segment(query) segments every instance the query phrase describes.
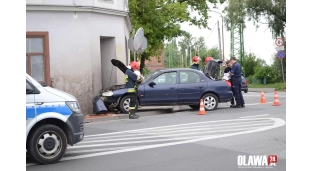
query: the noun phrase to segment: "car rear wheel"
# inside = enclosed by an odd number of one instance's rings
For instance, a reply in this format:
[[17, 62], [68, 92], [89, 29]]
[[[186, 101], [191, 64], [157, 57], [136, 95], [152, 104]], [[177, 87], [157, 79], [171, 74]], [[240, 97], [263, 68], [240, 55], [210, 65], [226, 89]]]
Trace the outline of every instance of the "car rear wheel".
[[190, 105], [188, 106], [195, 110], [198, 110], [199, 108], [199, 104], [197, 105]]
[[248, 89], [247, 89], [243, 91], [246, 93], [248, 93]]
[[211, 93], [207, 93], [209, 94], [205, 94], [202, 99], [203, 99], [204, 106], [206, 111], [209, 111], [214, 110], [218, 107], [218, 103], [219, 101], [217, 96]]
[[[119, 105], [119, 109], [125, 114], [129, 114], [130, 101], [130, 97], [132, 96], [129, 95], [127, 95], [123, 97], [120, 101]], [[138, 107], [138, 100], [135, 107], [135, 112], [137, 111]]]

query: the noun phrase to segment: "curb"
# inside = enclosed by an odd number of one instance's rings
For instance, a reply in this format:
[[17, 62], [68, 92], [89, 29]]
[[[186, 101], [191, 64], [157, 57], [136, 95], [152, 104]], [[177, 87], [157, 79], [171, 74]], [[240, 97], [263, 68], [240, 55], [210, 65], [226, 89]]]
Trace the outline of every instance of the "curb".
[[262, 92], [263, 91], [265, 93], [274, 92], [275, 90], [275, 88], [248, 88], [248, 91], [251, 92]]
[[[127, 119], [129, 118], [128, 114], [124, 114], [122, 113], [120, 114], [111, 114], [93, 115], [94, 116], [86, 115], [84, 118], [84, 123], [90, 123], [94, 122], [107, 121], [123, 119]], [[167, 106], [164, 106], [159, 109], [156, 108], [158, 107], [152, 107], [154, 108], [150, 109], [147, 107], [138, 111], [137, 114], [141, 117], [155, 115], [163, 115], [175, 113], [172, 107], [168, 108], [165, 107]]]

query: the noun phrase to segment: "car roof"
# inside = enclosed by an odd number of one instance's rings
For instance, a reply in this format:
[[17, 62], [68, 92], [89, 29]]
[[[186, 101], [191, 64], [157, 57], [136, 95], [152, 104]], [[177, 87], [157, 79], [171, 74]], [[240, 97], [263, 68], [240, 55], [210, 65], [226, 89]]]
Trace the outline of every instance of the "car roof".
[[189, 68], [167, 68], [165, 69], [159, 69], [154, 71], [158, 71], [163, 72], [170, 71], [192, 71], [199, 72], [201, 71]]

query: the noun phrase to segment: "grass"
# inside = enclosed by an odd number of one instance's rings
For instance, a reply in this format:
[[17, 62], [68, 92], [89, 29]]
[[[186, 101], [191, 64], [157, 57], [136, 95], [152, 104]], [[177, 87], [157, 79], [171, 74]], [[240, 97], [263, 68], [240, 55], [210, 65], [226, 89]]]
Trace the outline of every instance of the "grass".
[[274, 84], [265, 84], [267, 85], [261, 84], [248, 84], [248, 88], [275, 88], [275, 90], [282, 91], [286, 91], [286, 83], [276, 83]]

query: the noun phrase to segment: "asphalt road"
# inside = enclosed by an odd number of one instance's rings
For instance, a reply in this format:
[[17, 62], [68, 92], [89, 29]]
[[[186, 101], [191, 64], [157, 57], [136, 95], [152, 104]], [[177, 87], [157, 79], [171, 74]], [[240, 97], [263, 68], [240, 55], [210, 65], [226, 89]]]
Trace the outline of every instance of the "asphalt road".
[[[255, 170], [286, 170], [286, 93], [278, 93], [281, 106], [272, 106], [274, 99], [274, 93], [266, 93], [265, 97], [268, 103], [266, 104], [259, 104], [260, 98], [260, 93], [250, 93], [244, 94], [246, 107], [237, 109], [229, 108], [229, 104], [220, 104], [218, 110], [210, 111], [205, 115], [197, 115], [197, 111], [191, 110], [187, 107], [180, 107], [179, 111], [170, 112], [167, 114], [141, 117], [137, 120], [124, 119], [111, 121], [89, 123], [85, 125], [86, 136], [83, 141], [71, 147], [69, 146], [67, 152], [61, 162], [51, 165], [37, 165], [27, 158], [26, 168], [30, 171], [64, 171], [68, 170], [83, 171], [205, 171], [210, 170], [214, 171]], [[254, 165], [244, 166], [239, 165], [242, 161], [246, 163], [255, 161], [248, 161], [249, 157], [261, 157], [275, 154], [278, 158], [276, 166], [258, 166]], [[240, 156], [246, 156], [246, 161], [241, 160]]]

